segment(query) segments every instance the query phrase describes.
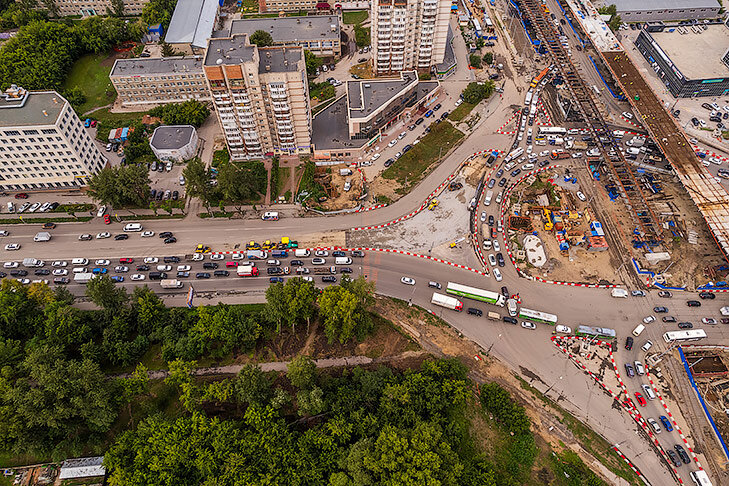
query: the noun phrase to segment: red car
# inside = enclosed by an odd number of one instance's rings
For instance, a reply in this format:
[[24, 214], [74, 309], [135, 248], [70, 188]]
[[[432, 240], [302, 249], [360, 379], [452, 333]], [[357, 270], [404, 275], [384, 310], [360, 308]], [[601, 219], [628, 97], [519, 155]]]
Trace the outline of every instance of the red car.
[[639, 392], [635, 392], [635, 396], [641, 406], [644, 407], [647, 405], [645, 398]]
[[96, 120], [92, 120], [90, 124], [91, 127], [96, 127], [97, 122]]
[[103, 217], [104, 222], [107, 226], [108, 225], [111, 223], [110, 216], [107, 214], [106, 213]]
[[14, 196], [17, 199], [26, 199], [29, 197], [27, 193], [19, 193]]
[[119, 263], [122, 264], [132, 264], [134, 260], [133, 258], [119, 258]]

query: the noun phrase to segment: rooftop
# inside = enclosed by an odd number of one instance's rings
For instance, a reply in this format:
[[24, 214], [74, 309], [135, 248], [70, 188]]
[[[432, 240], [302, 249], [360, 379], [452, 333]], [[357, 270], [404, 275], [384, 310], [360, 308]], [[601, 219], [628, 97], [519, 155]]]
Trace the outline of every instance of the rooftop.
[[444, 73], [451, 69], [457, 62], [453, 46], [453, 32], [449, 23], [447, 35], [445, 53], [443, 62], [436, 65], [436, 72], [439, 74]]
[[230, 29], [230, 34], [252, 34], [259, 29], [270, 33], [275, 43], [289, 43], [301, 41], [309, 41], [318, 39], [325, 40], [339, 40], [340, 32], [339, 18], [335, 16], [308, 16], [304, 17], [283, 17], [233, 20]]
[[418, 82], [418, 77], [416, 71], [402, 71], [400, 79], [378, 80], [369, 80], [349, 81], [347, 85], [348, 101], [350, 116], [359, 117], [366, 117], [378, 110], [399, 93], [412, 84]]
[[698, 34], [686, 28], [687, 33], [682, 35], [678, 31], [668, 32], [670, 31], [648, 33], [644, 30], [640, 33], [651, 36], [660, 49], [685, 77], [692, 79], [700, 79], [729, 77], [729, 68], [720, 60], [729, 48], [729, 28], [721, 24], [715, 25], [706, 25], [707, 29]]
[[312, 134], [311, 136], [312, 144], [316, 150], [327, 150], [356, 149], [367, 143], [368, 139], [350, 139], [349, 134], [347, 114], [347, 96], [342, 96], [313, 117], [312, 124]]
[[41, 125], [54, 125], [67, 101], [55, 91], [44, 91], [42, 92], [19, 92], [17, 96], [7, 96], [5, 92], [0, 95], [0, 127], [17, 127]]
[[195, 47], [204, 48], [208, 38], [212, 37], [218, 6], [218, 0], [178, 0], [165, 37], [165, 42], [173, 44], [177, 43], [184, 44], [190, 44]]
[[103, 456], [99, 456], [97, 457], [90, 457], [65, 460], [62, 464], [59, 476], [59, 479], [69, 479], [90, 477], [105, 476], [105, 468], [103, 465]]
[[297, 64], [302, 58], [303, 52], [302, 48], [270, 47], [259, 48], [259, 73], [274, 72], [294, 72], [300, 70]]
[[180, 72], [197, 72], [202, 73], [202, 60], [199, 55], [194, 57], [177, 57], [117, 59], [110, 73], [110, 76], [125, 76], [140, 75], [163, 74], [170, 74]]
[[626, 11], [645, 11], [671, 9], [681, 10], [695, 8], [719, 8], [722, 6], [715, 0], [610, 0], [609, 4], [615, 4], [617, 8], [617, 12]]
[[172, 150], [179, 149], [189, 144], [195, 132], [195, 128], [190, 125], [176, 125], [171, 126], [160, 126], [156, 128], [150, 141], [150, 145], [159, 150]]
[[246, 35], [235, 35], [228, 38], [209, 39], [207, 52], [204, 61], [204, 66], [213, 66], [223, 64], [229, 65], [232, 64], [240, 64], [253, 61], [255, 50], [256, 48], [248, 43]]

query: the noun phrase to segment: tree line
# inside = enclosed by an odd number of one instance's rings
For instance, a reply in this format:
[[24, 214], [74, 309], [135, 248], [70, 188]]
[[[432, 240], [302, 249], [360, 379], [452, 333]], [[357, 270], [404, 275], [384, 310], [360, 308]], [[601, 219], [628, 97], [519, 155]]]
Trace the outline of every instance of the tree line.
[[212, 207], [224, 208], [226, 203], [235, 205], [238, 211], [242, 211], [242, 205], [247, 203], [254, 202], [266, 194], [268, 175], [263, 162], [254, 160], [237, 162], [226, 160], [221, 161], [217, 167], [207, 167], [198, 157], [188, 162], [182, 173], [186, 181], [186, 192], [188, 197], [198, 197], [210, 214]]

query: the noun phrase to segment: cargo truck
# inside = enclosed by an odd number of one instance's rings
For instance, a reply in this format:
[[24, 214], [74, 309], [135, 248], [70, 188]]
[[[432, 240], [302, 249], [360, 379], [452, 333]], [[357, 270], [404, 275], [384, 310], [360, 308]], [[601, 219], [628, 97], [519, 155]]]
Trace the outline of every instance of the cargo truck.
[[179, 280], [173, 279], [165, 279], [160, 281], [160, 285], [163, 289], [167, 289], [182, 288], [183, 286], [183, 282]]
[[566, 152], [562, 151], [552, 151], [550, 155], [550, 159], [557, 160], [570, 158], [570, 154]]
[[74, 274], [74, 282], [79, 283], [86, 283], [96, 276], [92, 273], [88, 272], [89, 273], [80, 273]]
[[48, 232], [38, 232], [34, 237], [34, 242], [45, 242], [50, 241], [52, 237], [50, 233]]
[[433, 293], [431, 301], [432, 304], [436, 305], [460, 312], [463, 308], [462, 302], [455, 298], [441, 294], [437, 293]]
[[258, 268], [252, 265], [242, 265], [237, 267], [237, 275], [240, 277], [257, 277], [259, 274]]
[[41, 260], [33, 258], [24, 258], [23, 261], [23, 266], [27, 268], [34, 268], [43, 267], [45, 263], [43, 260]]

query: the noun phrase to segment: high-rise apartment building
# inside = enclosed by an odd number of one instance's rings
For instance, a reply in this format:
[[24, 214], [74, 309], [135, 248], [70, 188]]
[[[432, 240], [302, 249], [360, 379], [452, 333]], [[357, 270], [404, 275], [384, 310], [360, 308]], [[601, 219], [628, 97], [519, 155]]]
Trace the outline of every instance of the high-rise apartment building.
[[279, 47], [259, 48], [249, 43], [247, 34], [240, 34], [225, 38], [214, 38], [209, 40], [203, 67], [218, 118], [225, 135], [231, 159], [240, 160], [278, 154], [310, 154], [311, 136], [311, 119], [308, 86], [303, 48]]
[[373, 0], [371, 7], [371, 30], [373, 51], [374, 69], [377, 74], [383, 74], [415, 69], [427, 72], [433, 65], [443, 62], [446, 49], [451, 0]]
[[55, 91], [33, 92], [14, 86], [0, 94], [0, 190], [44, 190], [85, 186], [90, 176], [98, 172], [106, 165], [107, 161], [68, 102]]

